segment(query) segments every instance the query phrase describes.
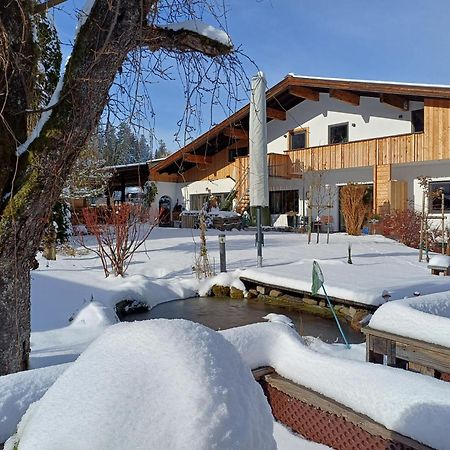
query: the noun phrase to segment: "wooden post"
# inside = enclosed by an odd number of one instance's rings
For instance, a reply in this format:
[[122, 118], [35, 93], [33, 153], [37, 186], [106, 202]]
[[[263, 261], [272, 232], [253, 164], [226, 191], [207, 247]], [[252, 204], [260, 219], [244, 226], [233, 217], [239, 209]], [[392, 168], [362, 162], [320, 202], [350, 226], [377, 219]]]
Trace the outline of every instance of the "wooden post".
[[310, 184], [308, 195], [307, 194], [308, 202], [308, 243], [309, 245], [311, 241], [312, 223], [312, 187]]
[[445, 196], [444, 191], [445, 190], [441, 189], [441, 227], [442, 231], [441, 248], [441, 253], [445, 255], [445, 244], [444, 240], [445, 234], [445, 216], [444, 212], [445, 208]]
[[425, 218], [425, 200], [426, 195], [425, 190], [423, 190], [422, 203], [422, 213], [420, 227], [420, 235], [419, 256], [419, 262], [422, 262], [423, 256], [424, 238]]

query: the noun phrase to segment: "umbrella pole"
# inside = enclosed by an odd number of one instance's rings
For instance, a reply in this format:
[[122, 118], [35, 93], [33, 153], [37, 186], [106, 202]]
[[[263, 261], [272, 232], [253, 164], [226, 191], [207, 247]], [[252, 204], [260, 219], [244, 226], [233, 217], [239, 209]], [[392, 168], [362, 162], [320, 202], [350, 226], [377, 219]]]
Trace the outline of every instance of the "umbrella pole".
[[257, 234], [257, 267], [262, 267], [262, 227], [261, 210], [261, 206], [257, 206], [256, 209]]
[[325, 289], [325, 287], [322, 283], [322, 288], [324, 293], [326, 297], [327, 302], [332, 312], [333, 316], [335, 320], [340, 333], [347, 348], [350, 349], [350, 346], [347, 340], [339, 321], [332, 304]]

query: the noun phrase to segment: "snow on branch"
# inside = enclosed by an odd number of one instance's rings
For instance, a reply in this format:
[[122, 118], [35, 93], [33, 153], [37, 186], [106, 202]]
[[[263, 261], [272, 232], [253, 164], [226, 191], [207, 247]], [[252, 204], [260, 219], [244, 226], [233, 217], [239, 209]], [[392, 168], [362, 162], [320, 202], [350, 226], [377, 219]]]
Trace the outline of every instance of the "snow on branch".
[[180, 51], [197, 51], [209, 56], [217, 56], [230, 53], [233, 47], [231, 40], [227, 33], [212, 26], [196, 20], [190, 20], [188, 21], [156, 27], [150, 26], [143, 30], [142, 43], [147, 45], [153, 52], [162, 48], [167, 50]]

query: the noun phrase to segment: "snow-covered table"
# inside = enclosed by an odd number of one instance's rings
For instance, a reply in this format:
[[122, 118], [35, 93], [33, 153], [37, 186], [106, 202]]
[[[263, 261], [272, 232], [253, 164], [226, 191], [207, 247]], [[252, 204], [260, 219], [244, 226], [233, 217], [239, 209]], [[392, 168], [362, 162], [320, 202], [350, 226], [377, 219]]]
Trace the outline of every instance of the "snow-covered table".
[[404, 336], [397, 335], [389, 332], [366, 327], [361, 330], [366, 336], [366, 360], [370, 362], [383, 364], [386, 360], [387, 365], [401, 368], [429, 375], [450, 382], [450, 348], [430, 343]]
[[450, 382], [450, 291], [408, 298], [388, 302], [377, 309], [366, 328], [361, 331], [366, 334], [366, 357], [367, 361], [389, 365], [427, 374]]

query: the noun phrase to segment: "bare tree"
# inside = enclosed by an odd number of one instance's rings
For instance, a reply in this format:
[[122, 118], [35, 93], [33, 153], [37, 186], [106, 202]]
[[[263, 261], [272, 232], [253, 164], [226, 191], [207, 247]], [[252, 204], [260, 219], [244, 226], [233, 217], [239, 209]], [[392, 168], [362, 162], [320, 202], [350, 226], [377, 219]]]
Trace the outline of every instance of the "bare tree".
[[[40, 113], [40, 120], [32, 131], [29, 122], [34, 107], [33, 98], [37, 88], [36, 74], [39, 64], [39, 44], [34, 41], [33, 15], [65, 0], [38, 3], [34, 0], [13, 0], [0, 3], [0, 297], [0, 375], [26, 369], [30, 347], [30, 270], [35, 264], [35, 256], [53, 205], [59, 197], [65, 181], [81, 150], [96, 127], [108, 101], [111, 111], [120, 111], [124, 104], [116, 100], [122, 91], [116, 77], [123, 79], [127, 75], [143, 82], [146, 78], [141, 64], [143, 53], [163, 55], [147, 69], [164, 73], [160, 61], [174, 55], [188, 71], [189, 92], [200, 92], [201, 80], [211, 81], [212, 91], [220, 86], [231, 85], [237, 58], [229, 42], [222, 42], [186, 28], [177, 30], [159, 24], [179, 22], [184, 19], [201, 19], [202, 14], [214, 14], [219, 21], [224, 20], [222, 12], [214, 13], [217, 2], [202, 0], [183, 1], [179, 0], [94, 0], [89, 11], [82, 12], [71, 56], [50, 102]], [[127, 112], [133, 117], [133, 108], [141, 99], [140, 90], [131, 92], [134, 101]], [[213, 78], [223, 74], [224, 83], [213, 84]], [[193, 113], [192, 109], [186, 109], [185, 116]], [[193, 96], [189, 95], [189, 104], [193, 104]]]

